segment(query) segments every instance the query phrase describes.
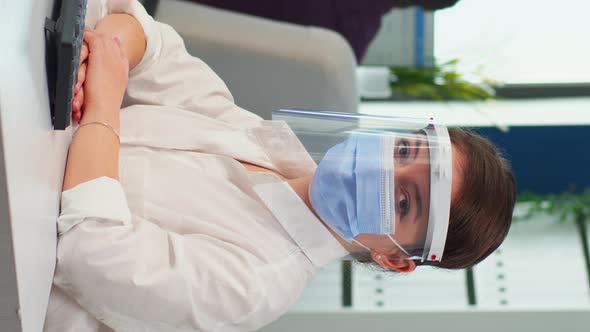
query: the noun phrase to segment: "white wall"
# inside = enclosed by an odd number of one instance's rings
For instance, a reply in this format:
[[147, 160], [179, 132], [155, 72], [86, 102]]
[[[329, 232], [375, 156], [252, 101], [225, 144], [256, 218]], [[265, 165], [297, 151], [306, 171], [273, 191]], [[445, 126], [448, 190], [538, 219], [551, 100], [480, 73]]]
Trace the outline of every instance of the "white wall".
[[435, 12], [435, 55], [440, 62], [455, 58], [460, 59], [459, 70], [466, 73], [477, 73], [481, 76], [491, 79], [509, 83], [582, 82], [590, 82], [590, 45], [585, 41], [590, 27], [588, 16], [590, 2], [583, 0], [494, 0], [471, 0], [459, 2], [451, 8]]
[[[0, 55], [0, 138], [3, 154], [5, 172], [0, 173], [0, 218], [0, 238], [2, 242], [0, 257], [0, 329], [7, 332], [17, 330], [17, 310], [20, 306], [23, 331], [38, 331], [42, 329], [55, 262], [56, 234], [55, 220], [58, 214], [60, 192], [67, 148], [70, 137], [69, 132], [53, 132], [50, 121], [44, 59], [44, 20], [51, 12], [54, 0], [22, 0], [16, 1], [0, 0], [0, 44], [2, 48]], [[14, 296], [16, 289], [13, 267], [13, 258], [16, 262], [16, 274], [18, 282], [18, 304]], [[13, 257], [7, 241], [11, 229]], [[7, 202], [6, 191], [9, 198]]]
[[[412, 8], [397, 8], [392, 10], [382, 18], [380, 29], [369, 45], [362, 64], [370, 66], [416, 66], [416, 9]], [[424, 64], [429, 65], [433, 64], [434, 58], [434, 16], [432, 12], [424, 12], [424, 31], [423, 29]]]

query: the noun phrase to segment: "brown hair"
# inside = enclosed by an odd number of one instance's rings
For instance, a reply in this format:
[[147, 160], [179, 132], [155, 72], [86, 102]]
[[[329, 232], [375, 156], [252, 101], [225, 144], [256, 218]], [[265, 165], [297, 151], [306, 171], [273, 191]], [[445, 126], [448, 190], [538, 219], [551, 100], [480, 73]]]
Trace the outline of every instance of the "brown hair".
[[513, 211], [516, 199], [516, 184], [509, 164], [498, 150], [490, 141], [471, 131], [457, 128], [449, 128], [449, 134], [454, 147], [463, 154], [462, 169], [462, 182], [458, 198], [451, 204], [449, 225], [447, 239], [442, 260], [430, 265], [450, 269], [459, 269], [468, 267], [476, 264], [491, 254], [503, 241], [508, 233], [511, 224]]

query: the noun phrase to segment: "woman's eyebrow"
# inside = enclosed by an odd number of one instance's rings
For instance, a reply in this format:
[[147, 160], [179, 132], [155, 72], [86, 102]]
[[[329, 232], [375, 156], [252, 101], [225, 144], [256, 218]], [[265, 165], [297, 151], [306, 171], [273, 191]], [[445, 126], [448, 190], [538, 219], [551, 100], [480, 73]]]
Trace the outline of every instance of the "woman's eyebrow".
[[416, 203], [417, 214], [415, 219], [414, 222], [415, 223], [419, 220], [422, 214], [422, 200], [420, 191], [418, 185], [415, 183], [417, 182], [414, 182], [412, 183], [415, 194], [417, 205]]
[[415, 160], [417, 157], [417, 155], [421, 146], [422, 142], [421, 140], [415, 140], [417, 141], [413, 141], [415, 142], [414, 149], [414, 154], [413, 159]]

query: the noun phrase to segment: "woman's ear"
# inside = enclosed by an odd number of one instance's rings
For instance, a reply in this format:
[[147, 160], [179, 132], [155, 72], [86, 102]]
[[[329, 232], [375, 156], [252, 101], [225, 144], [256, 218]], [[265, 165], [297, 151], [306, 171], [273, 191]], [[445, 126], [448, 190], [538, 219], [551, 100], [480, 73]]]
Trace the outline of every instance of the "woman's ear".
[[377, 253], [372, 250], [371, 256], [374, 261], [382, 267], [387, 269], [394, 270], [400, 272], [410, 272], [414, 271], [416, 267], [416, 263], [412, 260], [407, 260], [398, 256], [393, 257], [386, 255]]

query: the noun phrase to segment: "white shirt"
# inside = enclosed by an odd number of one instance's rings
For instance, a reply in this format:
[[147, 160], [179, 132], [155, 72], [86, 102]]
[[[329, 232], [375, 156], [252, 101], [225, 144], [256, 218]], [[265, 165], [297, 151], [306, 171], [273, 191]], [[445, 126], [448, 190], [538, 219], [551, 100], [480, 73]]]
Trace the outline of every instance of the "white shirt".
[[254, 331], [278, 318], [295, 302], [310, 278], [324, 265], [349, 254], [312, 213], [289, 186], [273, 174], [248, 172], [239, 160], [273, 170], [288, 179], [312, 174], [316, 167], [311, 158], [301, 158], [303, 147], [291, 131], [284, 130], [281, 139], [271, 135], [272, 127], [280, 124], [264, 120], [236, 106], [226, 86], [203, 62], [187, 53], [180, 37], [169, 26], [154, 22], [136, 1], [120, 1], [107, 2], [97, 19], [110, 12], [128, 12], [137, 17], [145, 30], [148, 43], [146, 54], [139, 65], [132, 71], [121, 115], [120, 182], [104, 177], [81, 184], [63, 193], [58, 228], [58, 259], [44, 331]]

